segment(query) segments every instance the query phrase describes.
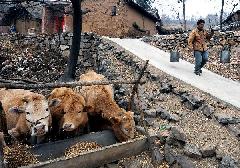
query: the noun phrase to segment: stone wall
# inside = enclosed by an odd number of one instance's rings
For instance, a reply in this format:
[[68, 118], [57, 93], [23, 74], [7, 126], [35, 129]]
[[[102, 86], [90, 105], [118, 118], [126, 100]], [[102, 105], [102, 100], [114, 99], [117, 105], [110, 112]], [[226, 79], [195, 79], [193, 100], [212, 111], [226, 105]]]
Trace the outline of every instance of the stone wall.
[[[66, 65], [68, 56], [69, 56], [72, 39], [72, 33], [64, 33], [59, 35], [57, 34], [49, 36], [44, 34], [27, 36], [18, 34], [0, 34], [0, 74], [1, 78], [21, 78], [30, 79], [35, 81], [52, 82], [58, 79], [62, 75]], [[95, 66], [95, 61], [94, 57], [96, 57], [98, 41], [96, 37], [91, 33], [83, 33], [81, 39], [81, 47], [79, 55], [78, 69], [89, 68]], [[77, 76], [82, 72], [78, 72]]]
[[[158, 35], [154, 36], [146, 37], [143, 38], [143, 41], [154, 44], [156, 46], [160, 47], [161, 49], [168, 50], [172, 50], [176, 48], [176, 47], [180, 47], [184, 48], [188, 46], [187, 43], [187, 42], [189, 35], [188, 33], [185, 33], [181, 34], [163, 35]], [[230, 44], [234, 47], [235, 46], [240, 45], [240, 35], [236, 33], [232, 32], [216, 32], [215, 34], [209, 43], [209, 47], [212, 47], [218, 45], [225, 45]]]

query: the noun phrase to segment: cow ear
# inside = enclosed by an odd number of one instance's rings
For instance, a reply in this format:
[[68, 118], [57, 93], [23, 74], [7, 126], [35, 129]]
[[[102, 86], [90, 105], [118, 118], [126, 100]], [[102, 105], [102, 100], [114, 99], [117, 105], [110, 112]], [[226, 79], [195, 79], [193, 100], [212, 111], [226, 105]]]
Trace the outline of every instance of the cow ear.
[[48, 107], [54, 107], [58, 106], [61, 102], [61, 100], [59, 99], [55, 98], [50, 100], [48, 105], [50, 106]]
[[50, 94], [49, 94], [45, 96], [47, 100], [51, 95], [52, 94]]
[[134, 112], [130, 111], [127, 112], [132, 116], [134, 116]]
[[8, 109], [9, 113], [24, 113], [24, 112], [23, 108], [15, 106], [11, 107]]
[[109, 118], [111, 123], [115, 124], [119, 124], [121, 120], [120, 119], [119, 117], [113, 117]]
[[93, 108], [91, 107], [93, 106], [84, 106], [83, 111], [84, 112], [91, 112]]

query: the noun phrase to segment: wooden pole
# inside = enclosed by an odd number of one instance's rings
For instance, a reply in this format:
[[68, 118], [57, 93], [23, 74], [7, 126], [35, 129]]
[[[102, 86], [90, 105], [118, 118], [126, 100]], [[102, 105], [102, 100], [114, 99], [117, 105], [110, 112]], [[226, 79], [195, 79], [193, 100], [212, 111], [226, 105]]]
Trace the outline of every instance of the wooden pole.
[[223, 18], [224, 6], [224, 2], [225, 4], [224, 0], [222, 0], [222, 6], [221, 4], [222, 9], [221, 7], [220, 20], [220, 28], [222, 31], [222, 27], [223, 25], [222, 26], [223, 22]]
[[1, 128], [0, 137], [0, 168], [4, 168], [5, 167], [4, 162], [3, 156], [4, 156], [3, 150], [4, 146], [6, 146], [4, 138], [4, 132], [8, 131], [7, 130], [6, 124], [6, 120], [2, 106], [2, 104], [0, 101], [0, 130]]
[[138, 89], [138, 86], [141, 82], [140, 81], [143, 76], [146, 69], [148, 65], [149, 61], [150, 60], [147, 60], [141, 72], [140, 73], [138, 78], [133, 88], [130, 99], [129, 98], [128, 111], [132, 111], [133, 110], [133, 106], [132, 108], [134, 100], [134, 96]]
[[186, 25], [186, 13], [185, 4], [185, 0], [183, 0], [183, 11], [184, 25], [184, 31], [186, 31], [187, 30]]
[[4, 135], [1, 131], [0, 134], [0, 168], [4, 168], [5, 167], [4, 162], [4, 158], [3, 160], [4, 154], [3, 149], [6, 144], [4, 144]]
[[6, 136], [8, 134], [7, 125], [6, 117], [2, 106], [2, 104], [0, 101], [0, 122], [1, 120], [0, 125], [0, 132], [3, 132]]
[[119, 81], [94, 81], [88, 82], [84, 81], [80, 82], [68, 82], [48, 83], [27, 84], [19, 83], [14, 83], [4, 82], [2, 81], [4, 80], [0, 81], [0, 88], [15, 89], [43, 89], [50, 88], [65, 87], [69, 87], [84, 86], [101, 85], [118, 84], [134, 84], [138, 83], [142, 84], [146, 82], [139, 82], [138, 80], [134, 80], [124, 81], [125, 80]]

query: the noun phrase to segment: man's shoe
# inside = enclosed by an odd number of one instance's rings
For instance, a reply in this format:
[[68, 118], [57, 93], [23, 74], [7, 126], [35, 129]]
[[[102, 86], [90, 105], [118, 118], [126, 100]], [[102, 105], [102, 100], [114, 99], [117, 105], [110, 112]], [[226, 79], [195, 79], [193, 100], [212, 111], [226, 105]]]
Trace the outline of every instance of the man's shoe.
[[197, 75], [200, 76], [202, 74], [199, 72], [193, 72]]

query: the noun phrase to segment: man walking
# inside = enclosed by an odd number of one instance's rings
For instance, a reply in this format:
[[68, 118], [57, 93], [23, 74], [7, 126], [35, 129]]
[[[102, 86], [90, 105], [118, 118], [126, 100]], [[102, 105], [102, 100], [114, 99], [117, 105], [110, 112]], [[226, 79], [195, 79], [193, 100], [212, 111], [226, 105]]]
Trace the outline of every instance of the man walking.
[[197, 28], [193, 29], [189, 36], [188, 43], [190, 50], [194, 52], [195, 62], [195, 68], [194, 72], [195, 74], [200, 76], [200, 75], [202, 72], [201, 68], [205, 65], [208, 60], [208, 56], [206, 40], [210, 40], [214, 33], [213, 29], [209, 35], [208, 33], [204, 28], [205, 21], [201, 19], [197, 21]]

